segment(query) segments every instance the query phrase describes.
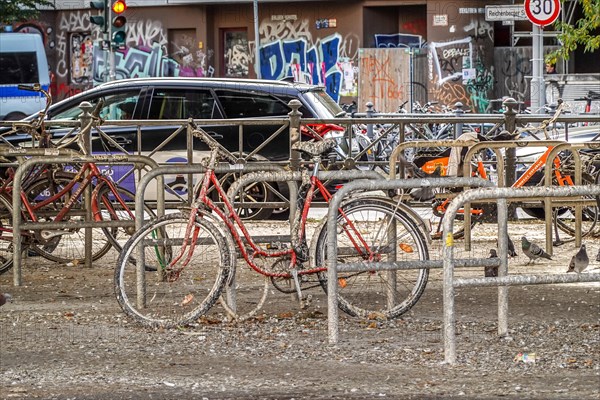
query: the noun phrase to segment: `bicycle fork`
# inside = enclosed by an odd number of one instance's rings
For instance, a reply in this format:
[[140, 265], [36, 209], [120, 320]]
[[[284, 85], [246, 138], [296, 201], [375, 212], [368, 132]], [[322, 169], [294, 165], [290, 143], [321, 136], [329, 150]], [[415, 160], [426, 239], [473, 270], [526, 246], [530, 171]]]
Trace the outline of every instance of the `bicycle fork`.
[[[193, 255], [198, 237], [200, 232], [199, 228], [195, 226], [195, 220], [198, 210], [197, 205], [194, 205], [191, 210], [186, 230], [181, 247], [177, 255], [174, 256], [171, 262], [167, 266], [163, 261], [161, 266], [166, 273], [166, 280], [170, 282], [174, 282], [188, 265]], [[187, 254], [181, 266], [174, 269], [174, 267], [184, 256], [187, 251]]]

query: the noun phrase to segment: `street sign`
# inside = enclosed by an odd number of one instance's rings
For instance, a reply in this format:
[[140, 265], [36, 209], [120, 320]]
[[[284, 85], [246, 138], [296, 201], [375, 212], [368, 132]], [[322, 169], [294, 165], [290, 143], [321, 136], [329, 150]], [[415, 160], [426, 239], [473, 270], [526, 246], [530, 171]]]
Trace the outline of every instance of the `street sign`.
[[561, 7], [559, 0], [525, 0], [524, 6], [525, 12], [529, 20], [535, 25], [544, 26], [549, 25], [556, 21], [560, 13]]
[[489, 5], [485, 7], [485, 21], [505, 21], [524, 20], [528, 19], [523, 6], [521, 5]]

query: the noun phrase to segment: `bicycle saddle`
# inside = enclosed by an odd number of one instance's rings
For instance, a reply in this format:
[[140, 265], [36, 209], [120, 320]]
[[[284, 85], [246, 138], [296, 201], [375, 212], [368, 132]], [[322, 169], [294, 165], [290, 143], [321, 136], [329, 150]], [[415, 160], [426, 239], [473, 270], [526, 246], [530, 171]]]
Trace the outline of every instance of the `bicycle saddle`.
[[337, 143], [334, 139], [323, 139], [322, 141], [318, 141], [314, 142], [313, 141], [297, 142], [292, 145], [292, 149], [305, 153], [311, 156], [316, 156], [321, 155], [328, 152], [335, 147]]

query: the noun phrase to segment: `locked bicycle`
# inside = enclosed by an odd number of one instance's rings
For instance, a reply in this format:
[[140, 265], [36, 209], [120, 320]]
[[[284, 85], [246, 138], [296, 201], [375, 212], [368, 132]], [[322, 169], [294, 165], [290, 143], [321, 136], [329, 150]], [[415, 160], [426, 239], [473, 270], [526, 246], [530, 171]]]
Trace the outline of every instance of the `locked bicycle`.
[[[85, 228], [81, 228], [72, 223], [85, 220], [86, 210], [84, 199], [86, 189], [90, 189], [91, 197], [90, 204], [93, 221], [115, 221], [130, 220], [134, 218], [132, 206], [134, 194], [116, 184], [110, 177], [103, 173], [95, 162], [78, 162], [74, 160], [69, 165], [47, 164], [39, 163], [24, 173], [19, 195], [21, 200], [21, 220], [27, 222], [42, 222], [61, 223], [62, 227], [42, 228], [20, 231], [23, 238], [23, 247], [31, 250], [30, 255], [37, 254], [51, 261], [61, 263], [84, 264], [86, 255], [96, 260], [102, 257], [113, 247], [119, 250], [120, 244], [132, 229], [120, 227], [91, 228], [92, 240], [92, 253], [88, 255], [84, 254], [84, 242]], [[47, 111], [51, 103], [51, 95], [38, 84], [32, 86], [19, 84], [19, 89], [43, 93], [47, 100], [45, 109], [33, 121], [15, 121], [13, 131], [29, 134], [38, 147], [54, 149], [68, 147], [75, 142], [79, 145], [81, 152], [86, 154], [81, 142], [81, 137], [91, 130], [95, 116], [102, 103], [91, 114], [91, 121], [85, 126], [77, 127], [58, 140], [52, 140], [52, 134], [45, 129]], [[13, 263], [13, 209], [12, 202], [15, 171], [13, 167], [5, 169], [5, 176], [0, 179], [0, 274], [9, 270]], [[146, 214], [153, 216], [154, 212], [145, 205]], [[23, 154], [18, 151], [13, 152], [17, 155]]]
[[[209, 311], [222, 295], [225, 288], [234, 293], [220, 299], [231, 316], [242, 319], [254, 315], [262, 306], [270, 287], [265, 284], [251, 285], [242, 271], [262, 278], [262, 282], [270, 282], [275, 289], [285, 293], [295, 293], [303, 303], [309, 298], [304, 291], [314, 287], [327, 288], [327, 231], [325, 222], [315, 228], [310, 245], [307, 240], [307, 222], [313, 196], [318, 188], [327, 200], [331, 195], [318, 177], [321, 158], [335, 146], [334, 140], [296, 143], [293, 148], [310, 158], [313, 167], [304, 169], [296, 216], [292, 224], [290, 243], [257, 243], [245, 222], [240, 218], [232, 201], [222, 187], [214, 171], [221, 156], [233, 163], [217, 142], [204, 131], [196, 129], [193, 134], [207, 143], [211, 151], [197, 197], [190, 209], [160, 217], [141, 228], [124, 246], [115, 269], [115, 291], [118, 302], [126, 314], [147, 327], [172, 327], [188, 324]], [[426, 238], [417, 224], [401, 206], [385, 199], [367, 196], [349, 199], [339, 209], [337, 229], [337, 263], [428, 260], [429, 256]], [[366, 318], [376, 315], [385, 318], [394, 318], [408, 311], [418, 300], [425, 288], [428, 277], [428, 269], [392, 272], [369, 270], [363, 272], [339, 273], [339, 307], [349, 315]], [[224, 206], [219, 207], [207, 193], [211, 186], [217, 191]], [[247, 265], [236, 266], [238, 259]]]

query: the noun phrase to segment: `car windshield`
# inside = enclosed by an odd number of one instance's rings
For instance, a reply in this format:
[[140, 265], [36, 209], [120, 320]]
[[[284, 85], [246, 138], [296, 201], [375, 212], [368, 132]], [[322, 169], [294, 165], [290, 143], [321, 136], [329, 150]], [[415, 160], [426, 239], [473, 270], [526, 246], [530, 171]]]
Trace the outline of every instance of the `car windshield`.
[[306, 93], [306, 97], [310, 98], [315, 107], [318, 115], [323, 118], [341, 116], [345, 115], [345, 113], [341, 107], [322, 89], [312, 90]]

